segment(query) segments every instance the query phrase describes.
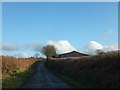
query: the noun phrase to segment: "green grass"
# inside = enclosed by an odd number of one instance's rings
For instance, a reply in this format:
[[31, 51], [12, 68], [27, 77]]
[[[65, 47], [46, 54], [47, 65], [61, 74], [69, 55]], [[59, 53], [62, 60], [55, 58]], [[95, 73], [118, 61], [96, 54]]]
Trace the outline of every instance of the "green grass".
[[69, 76], [64, 74], [60, 74], [56, 76], [58, 76], [58, 77], [70, 85], [74, 88], [82, 88], [83, 87], [80, 82], [75, 80]]
[[82, 74], [80, 79], [77, 79], [70, 75], [66, 73], [57, 73], [56, 75], [61, 79], [75, 88], [92, 88], [95, 84], [96, 77], [94, 77], [86, 73], [83, 75]]
[[40, 61], [36, 61], [35, 63], [31, 65], [28, 69], [19, 71], [14, 71], [7, 73], [5, 73], [1, 76], [3, 76], [2, 83], [2, 88], [19, 88], [24, 82], [28, 80], [28, 79], [34, 72], [37, 65]]
[[91, 88], [92, 86], [92, 81], [90, 85], [90, 81], [93, 79], [88, 77], [89, 78], [85, 78], [86, 76], [82, 78], [79, 80], [74, 79], [73, 77], [66, 73], [57, 73], [50, 69], [49, 70], [49, 71], [56, 75], [56, 76], [62, 80], [67, 83], [74, 88]]

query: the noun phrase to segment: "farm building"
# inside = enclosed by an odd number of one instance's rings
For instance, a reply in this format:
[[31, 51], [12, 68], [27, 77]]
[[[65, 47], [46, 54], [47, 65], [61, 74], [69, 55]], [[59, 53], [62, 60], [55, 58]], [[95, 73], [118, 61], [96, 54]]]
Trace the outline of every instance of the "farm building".
[[61, 54], [56, 57], [60, 58], [73, 57], [78, 57], [85, 56], [89, 56], [86, 54], [80, 53], [76, 51], [72, 51], [72, 52]]

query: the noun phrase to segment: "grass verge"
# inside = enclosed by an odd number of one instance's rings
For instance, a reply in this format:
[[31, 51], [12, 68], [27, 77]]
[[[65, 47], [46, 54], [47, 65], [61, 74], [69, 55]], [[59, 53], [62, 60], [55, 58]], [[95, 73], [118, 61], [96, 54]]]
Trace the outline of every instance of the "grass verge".
[[36, 61], [35, 63], [31, 65], [28, 69], [24, 69], [19, 71], [14, 71], [7, 73], [3, 73], [3, 74], [2, 77], [3, 75], [2, 80], [2, 89], [7, 88], [19, 88], [26, 80], [27, 82], [27, 80], [35, 71], [37, 64], [41, 62], [40, 61]]
[[83, 86], [81, 82], [76, 80], [69, 75], [64, 73], [57, 73], [55, 72], [51, 69], [47, 68], [49, 72], [53, 73], [55, 75], [63, 81], [70, 85], [72, 87], [77, 89], [78, 88], [88, 88], [85, 86]]
[[70, 85], [74, 88], [82, 88], [84, 86], [81, 86], [81, 83], [75, 80], [69, 76], [65, 74], [57, 74], [58, 77]]

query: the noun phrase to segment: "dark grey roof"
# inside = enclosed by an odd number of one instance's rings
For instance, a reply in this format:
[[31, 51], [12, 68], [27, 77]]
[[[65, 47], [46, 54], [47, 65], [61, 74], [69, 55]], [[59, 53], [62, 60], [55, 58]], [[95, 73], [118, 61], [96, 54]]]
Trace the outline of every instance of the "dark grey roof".
[[75, 51], [74, 51], [67, 53], [59, 54], [59, 56], [63, 55], [76, 54], [80, 56], [89, 56], [89, 55], [82, 53]]

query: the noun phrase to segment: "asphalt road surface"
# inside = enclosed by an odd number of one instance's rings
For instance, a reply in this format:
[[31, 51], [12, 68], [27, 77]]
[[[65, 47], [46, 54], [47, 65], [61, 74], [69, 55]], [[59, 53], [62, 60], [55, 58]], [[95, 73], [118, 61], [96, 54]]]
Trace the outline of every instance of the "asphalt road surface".
[[36, 72], [34, 73], [32, 77], [30, 77], [30, 79], [21, 87], [24, 88], [73, 88], [70, 86], [66, 83], [61, 80], [57, 77], [51, 73], [44, 67], [44, 62], [46, 61], [42, 61], [38, 64]]

